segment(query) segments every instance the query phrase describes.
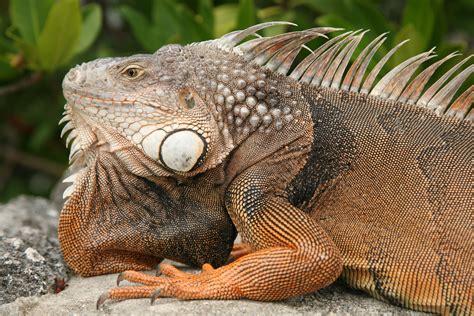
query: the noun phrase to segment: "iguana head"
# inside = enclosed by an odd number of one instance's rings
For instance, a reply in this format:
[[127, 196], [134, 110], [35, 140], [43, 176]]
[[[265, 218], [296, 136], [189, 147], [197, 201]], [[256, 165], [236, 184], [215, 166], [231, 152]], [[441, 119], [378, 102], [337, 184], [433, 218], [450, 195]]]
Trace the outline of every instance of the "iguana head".
[[[214, 166], [221, 160], [223, 155], [232, 145], [217, 133], [217, 122], [205, 103], [196, 91], [196, 80], [193, 65], [196, 61], [188, 55], [187, 48], [178, 45], [168, 45], [151, 55], [136, 55], [125, 58], [111, 58], [99, 59], [76, 67], [70, 70], [63, 82], [64, 93], [68, 101], [67, 112], [75, 128], [79, 128], [76, 136], [82, 150], [87, 150], [99, 146], [108, 151], [119, 151], [134, 146], [145, 155], [144, 160], [154, 161], [162, 170], [162, 174], [173, 172], [181, 174], [194, 174]], [[87, 144], [87, 135], [98, 142], [94, 144]], [[203, 167], [203, 161], [212, 159], [215, 162]], [[84, 132], [84, 124], [90, 131]]]

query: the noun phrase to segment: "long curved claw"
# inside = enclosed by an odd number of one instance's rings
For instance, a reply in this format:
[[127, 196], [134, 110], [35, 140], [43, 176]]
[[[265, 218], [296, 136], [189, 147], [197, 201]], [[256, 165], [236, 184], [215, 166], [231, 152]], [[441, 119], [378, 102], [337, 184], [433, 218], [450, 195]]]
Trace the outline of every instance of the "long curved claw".
[[[149, 298], [161, 285], [154, 285], [152, 286], [144, 285], [142, 286], [117, 287], [110, 289], [99, 297], [96, 304], [96, 308], [99, 309], [101, 305], [103, 305], [106, 300], [123, 300], [145, 298]], [[127, 277], [123, 278], [127, 280]]]
[[151, 305], [153, 305], [155, 301], [159, 296], [160, 298], [161, 293], [161, 289], [159, 287], [157, 290], [152, 293], [154, 294], [152, 294], [150, 299], [151, 301]]
[[96, 303], [96, 309], [99, 310], [101, 305], [103, 305], [106, 300], [109, 299], [110, 295], [108, 291], [100, 295]]
[[139, 283], [144, 285], [153, 286], [158, 286], [163, 283], [163, 279], [158, 278], [160, 275], [155, 276], [131, 270], [127, 270], [120, 273], [117, 277], [117, 287], [124, 280], [126, 280], [132, 283]]
[[121, 282], [125, 279], [124, 274], [124, 272], [120, 272], [122, 273], [119, 273], [117, 277], [116, 284], [118, 286], [120, 285], [120, 281]]

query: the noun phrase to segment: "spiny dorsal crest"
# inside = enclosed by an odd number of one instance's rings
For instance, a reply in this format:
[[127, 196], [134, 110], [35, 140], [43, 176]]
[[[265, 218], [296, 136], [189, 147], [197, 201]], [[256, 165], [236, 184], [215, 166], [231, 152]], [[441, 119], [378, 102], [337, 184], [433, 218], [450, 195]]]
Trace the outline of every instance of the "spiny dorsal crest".
[[[434, 63], [412, 79], [413, 75], [422, 63], [436, 56], [433, 49], [410, 58], [398, 65], [377, 81], [377, 75], [388, 60], [407, 40], [398, 44], [383, 57], [369, 73], [368, 66], [374, 55], [386, 39], [386, 33], [380, 35], [367, 45], [350, 65], [350, 60], [366, 31], [345, 32], [327, 41], [303, 60], [288, 74], [291, 67], [302, 47], [308, 42], [318, 37], [324, 37], [328, 33], [341, 30], [335, 28], [323, 27], [300, 31], [291, 32], [269, 37], [261, 37], [256, 32], [275, 25], [295, 25], [288, 22], [267, 22], [250, 27], [244, 30], [232, 32], [210, 42], [225, 50], [235, 52], [254, 63], [303, 83], [318, 87], [352, 92], [425, 108], [433, 111], [437, 114], [474, 121], [474, 112], [471, 106], [474, 100], [474, 86], [471, 86], [452, 103], [452, 99], [460, 87], [474, 71], [474, 64], [471, 64], [455, 76], [452, 75], [471, 59], [472, 54], [459, 62], [434, 83], [427, 87], [428, 81], [439, 66], [459, 54], [453, 53]], [[252, 34], [258, 38], [243, 41]]]

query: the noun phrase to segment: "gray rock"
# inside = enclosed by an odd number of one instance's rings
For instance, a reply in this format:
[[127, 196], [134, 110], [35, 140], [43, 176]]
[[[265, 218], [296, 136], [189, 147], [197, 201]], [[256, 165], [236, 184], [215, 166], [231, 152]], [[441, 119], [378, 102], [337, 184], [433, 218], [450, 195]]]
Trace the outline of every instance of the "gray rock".
[[[298, 297], [282, 302], [257, 302], [244, 300], [234, 301], [214, 301], [210, 300], [198, 301], [181, 301], [170, 298], [158, 299], [152, 307], [149, 299], [143, 299], [129, 300], [117, 302], [109, 301], [104, 304], [98, 312], [95, 308], [96, 299], [106, 290], [114, 286], [117, 275], [105, 275], [91, 278], [72, 277], [67, 289], [56, 295], [49, 294], [41, 297], [21, 298], [12, 303], [0, 306], [0, 315], [64, 315], [65, 310], [69, 314], [106, 315], [164, 315], [168, 314], [201, 315], [238, 315], [247, 314], [252, 315], [297, 314], [326, 315], [332, 313], [339, 315], [349, 314], [354, 315], [378, 315], [383, 314], [414, 315], [418, 313], [396, 307], [373, 299], [362, 293], [349, 290], [341, 285], [333, 285], [314, 294]], [[122, 286], [131, 285], [124, 282]]]
[[47, 200], [39, 198], [20, 197], [4, 205], [0, 205], [0, 304], [11, 302], [20, 297], [41, 295], [54, 292], [60, 288], [63, 280], [68, 280], [68, 270], [59, 251], [59, 244], [56, 231], [58, 218], [56, 209], [52, 208]]
[[5, 204], [0, 204], [0, 236], [14, 236], [20, 233], [20, 232], [25, 226], [36, 230], [41, 234], [51, 237], [57, 237], [57, 227], [59, 214], [58, 209], [47, 200], [42, 198], [24, 196], [20, 196]]
[[[253, 314], [326, 314], [377, 315], [382, 314], [415, 315], [421, 314], [378, 301], [361, 292], [352, 290], [340, 284], [334, 284], [313, 294], [290, 299], [283, 302], [256, 302], [244, 300], [234, 301], [181, 301], [169, 298], [158, 299], [152, 307], [148, 299], [132, 300], [117, 302], [108, 301], [96, 312], [95, 305], [97, 298], [105, 291], [114, 286], [117, 275], [107, 275], [89, 278], [83, 278], [72, 275], [68, 280], [68, 273], [60, 254], [56, 231], [58, 213], [51, 203], [44, 199], [28, 197], [20, 197], [0, 207], [0, 315], [41, 315], [92, 314], [104, 315], [117, 314], [137, 315], [166, 314], [209, 314], [230, 315]], [[57, 294], [53, 294], [60, 285], [54, 280], [58, 278], [67, 281], [67, 287]], [[181, 265], [184, 270], [195, 271]], [[122, 286], [131, 285], [124, 281]]]

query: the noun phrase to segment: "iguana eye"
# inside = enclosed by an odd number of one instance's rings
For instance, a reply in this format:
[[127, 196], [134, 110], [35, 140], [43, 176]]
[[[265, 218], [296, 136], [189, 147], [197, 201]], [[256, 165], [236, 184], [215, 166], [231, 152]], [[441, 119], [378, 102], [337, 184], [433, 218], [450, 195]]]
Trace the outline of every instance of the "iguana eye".
[[129, 79], [135, 79], [141, 76], [144, 72], [144, 71], [141, 67], [134, 65], [133, 65], [126, 67], [121, 73]]
[[132, 78], [138, 76], [138, 70], [135, 68], [129, 68], [131, 69], [127, 69], [127, 75]]

